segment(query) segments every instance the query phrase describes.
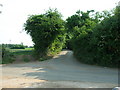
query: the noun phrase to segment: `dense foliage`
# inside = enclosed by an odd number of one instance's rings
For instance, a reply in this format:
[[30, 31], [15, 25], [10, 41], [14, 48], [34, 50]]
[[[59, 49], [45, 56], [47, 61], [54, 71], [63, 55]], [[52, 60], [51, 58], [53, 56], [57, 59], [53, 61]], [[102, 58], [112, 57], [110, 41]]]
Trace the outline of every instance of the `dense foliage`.
[[96, 12], [93, 10], [88, 11], [84, 12], [79, 10], [73, 15], [67, 18], [64, 22], [61, 18], [61, 14], [56, 10], [48, 10], [45, 14], [37, 15], [33, 15], [29, 17], [25, 24], [25, 31], [30, 34], [34, 43], [34, 45], [35, 51], [38, 56], [42, 57], [48, 54], [55, 54], [55, 53], [60, 51], [64, 46], [64, 48], [66, 47], [69, 49], [73, 50], [74, 54], [74, 56], [82, 62], [86, 63], [91, 64], [106, 66], [113, 67], [117, 67], [120, 60], [119, 55], [120, 57], [120, 10], [120, 6], [117, 6], [114, 10], [110, 11]]
[[6, 45], [1, 45], [2, 49], [1, 47], [2, 53], [2, 62], [0, 62], [0, 63], [4, 64], [11, 63], [14, 61], [15, 61], [14, 56], [5, 46]]
[[[120, 7], [118, 6], [117, 6], [113, 14], [115, 15], [111, 15], [110, 13], [104, 14], [105, 17], [101, 17], [101, 21], [95, 24], [97, 25], [95, 26], [90, 24], [90, 26], [91, 27], [85, 26], [83, 26], [89, 23], [87, 22], [81, 27], [79, 27], [79, 30], [82, 31], [77, 37], [72, 40], [73, 49], [75, 57], [79, 59], [81, 61], [85, 63], [100, 65], [112, 67], [117, 67], [120, 61], [120, 29]], [[89, 29], [92, 32], [88, 32]], [[96, 22], [96, 18], [93, 22], [95, 21]]]
[[[99, 25], [98, 24], [94, 30], [93, 37], [92, 35], [90, 43], [92, 43], [92, 46], [96, 46], [94, 47], [94, 51], [96, 51], [95, 55], [96, 54], [93, 59], [96, 60], [93, 62], [100, 64], [98, 65], [111, 66], [117, 67], [119, 63], [120, 59], [119, 55], [120, 57], [120, 26], [119, 28], [120, 22], [120, 7], [116, 7], [114, 14], [114, 15], [104, 19]], [[94, 43], [93, 41], [94, 39]]]
[[67, 18], [66, 21], [66, 28], [67, 34], [66, 41], [67, 39], [66, 44], [66, 45], [68, 49], [74, 49], [72, 47], [72, 43], [73, 39], [76, 39], [79, 35], [84, 34], [90, 33], [92, 29], [92, 27], [94, 27], [96, 23], [95, 23], [93, 18], [90, 18], [89, 14], [95, 11], [93, 10], [92, 10], [85, 12], [78, 10], [80, 11], [77, 11], [75, 15], [71, 15], [73, 16]]
[[29, 17], [25, 24], [25, 32], [26, 30], [28, 34], [29, 33], [32, 38], [32, 40], [34, 43], [34, 47], [36, 54], [40, 57], [46, 56], [48, 54], [53, 54], [60, 51], [61, 50], [65, 40], [64, 29], [64, 22], [61, 18], [61, 14], [56, 10], [50, 10], [52, 9], [48, 10], [45, 14], [37, 15], [33, 15]]

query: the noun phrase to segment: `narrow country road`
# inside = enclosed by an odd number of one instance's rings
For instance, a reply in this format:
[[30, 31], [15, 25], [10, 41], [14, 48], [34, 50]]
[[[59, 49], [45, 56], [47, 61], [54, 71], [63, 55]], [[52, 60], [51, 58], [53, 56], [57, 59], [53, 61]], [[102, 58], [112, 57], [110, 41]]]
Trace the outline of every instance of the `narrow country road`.
[[77, 61], [73, 56], [73, 52], [68, 50], [65, 50], [60, 53], [60, 54], [56, 56], [52, 59], [40, 62], [37, 61], [33, 62], [17, 64], [11, 64], [0, 66], [1, 68], [2, 66], [2, 82], [0, 82], [1, 83], [3, 88], [43, 88], [112, 88], [116, 86], [118, 86], [118, 70], [116, 69], [107, 68], [98, 66], [90, 65], [83, 64]]

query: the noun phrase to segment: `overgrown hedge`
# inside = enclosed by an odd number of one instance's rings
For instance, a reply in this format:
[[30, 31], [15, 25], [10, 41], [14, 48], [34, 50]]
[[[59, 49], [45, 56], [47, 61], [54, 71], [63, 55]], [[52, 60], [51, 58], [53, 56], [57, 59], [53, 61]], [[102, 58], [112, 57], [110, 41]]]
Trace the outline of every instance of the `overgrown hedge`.
[[117, 6], [114, 12], [114, 15], [107, 18], [103, 18], [105, 19], [103, 20], [97, 25], [96, 26], [93, 30], [93, 33], [91, 34], [87, 33], [89, 34], [84, 34], [84, 35], [82, 34], [78, 36], [80, 37], [77, 37], [77, 38], [73, 40], [73, 49], [75, 57], [81, 61], [82, 62], [90, 64], [94, 64], [99, 65], [113, 67], [118, 67], [118, 66], [120, 67], [118, 64], [120, 63], [120, 7], [118, 6]]
[[65, 40], [64, 24], [64, 22], [61, 17], [61, 14], [56, 10], [50, 10], [52, 9], [48, 10], [45, 14], [37, 15], [31, 15], [28, 19], [25, 24], [25, 32], [26, 30], [28, 34], [29, 33], [32, 38], [33, 43], [34, 41], [34, 46], [35, 52], [38, 57], [42, 57], [47, 55], [48, 54], [54, 54], [60, 51], [62, 48], [64, 44]]
[[92, 16], [89, 15], [95, 11], [93, 10], [92, 10], [85, 12], [78, 10], [75, 15], [73, 15], [67, 19], [66, 18], [66, 22], [63, 21], [61, 17], [61, 14], [56, 10], [48, 10], [45, 14], [37, 15], [31, 15], [28, 19], [25, 24], [25, 31], [32, 37], [32, 41], [34, 42], [35, 53], [40, 57], [43, 57], [49, 54], [55, 54], [63, 49], [63, 45], [65, 49], [66, 48], [73, 50], [75, 57], [81, 61], [82, 62], [90, 64], [94, 64], [99, 65], [113, 67], [118, 67], [120, 60], [120, 14], [120, 6], [117, 6], [114, 12], [104, 11], [101, 13], [97, 12]]
[[14, 61], [15, 61], [14, 55], [3, 45], [1, 45], [2, 49], [2, 62], [0, 62], [1, 64], [5, 64], [12, 63]]

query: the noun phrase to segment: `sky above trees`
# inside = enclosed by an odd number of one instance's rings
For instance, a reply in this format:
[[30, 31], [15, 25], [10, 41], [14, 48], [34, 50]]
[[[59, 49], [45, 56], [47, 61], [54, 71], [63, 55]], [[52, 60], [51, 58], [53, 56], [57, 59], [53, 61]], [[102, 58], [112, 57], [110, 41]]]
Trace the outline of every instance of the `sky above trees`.
[[72, 15], [75, 14], [76, 11], [80, 9], [80, 10], [84, 11], [88, 10], [92, 10], [92, 9], [96, 11], [110, 10], [114, 8], [117, 4], [119, 0], [1, 0], [0, 3], [1, 4], [4, 6], [0, 7], [0, 11], [2, 11], [2, 13], [0, 15], [0, 43], [4, 43], [19, 44], [22, 42], [26, 45], [31, 45], [33, 44], [31, 39], [29, 35], [28, 36], [24, 30], [23, 32], [23, 26], [26, 21], [28, 17], [28, 15], [40, 14], [43, 13], [50, 8], [57, 8], [57, 9], [63, 16], [64, 21], [67, 17]]

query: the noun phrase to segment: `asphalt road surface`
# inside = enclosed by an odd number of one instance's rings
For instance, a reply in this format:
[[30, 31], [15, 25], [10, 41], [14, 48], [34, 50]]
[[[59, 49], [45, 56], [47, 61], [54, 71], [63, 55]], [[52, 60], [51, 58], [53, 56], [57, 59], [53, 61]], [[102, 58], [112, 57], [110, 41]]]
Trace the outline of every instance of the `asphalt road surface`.
[[60, 53], [60, 54], [56, 56], [52, 59], [40, 62], [37, 61], [33, 62], [25, 63], [9, 64], [1, 66], [0, 67], [2, 67], [2, 77], [0, 77], [0, 79], [3, 81], [1, 82], [0, 83], [2, 88], [112, 88], [118, 86], [118, 69], [112, 68], [103, 67], [92, 65], [83, 64], [76, 60], [73, 56], [73, 52], [68, 50], [65, 50]]

